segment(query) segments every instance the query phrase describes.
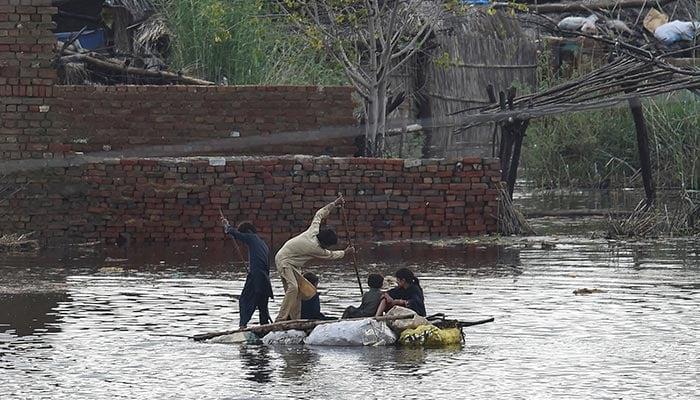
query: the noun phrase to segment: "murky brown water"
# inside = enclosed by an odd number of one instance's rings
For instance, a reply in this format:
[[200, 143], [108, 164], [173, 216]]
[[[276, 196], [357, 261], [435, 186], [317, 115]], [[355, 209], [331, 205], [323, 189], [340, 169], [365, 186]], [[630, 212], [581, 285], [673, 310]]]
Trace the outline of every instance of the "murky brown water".
[[[467, 343], [460, 349], [347, 348], [241, 346], [197, 343], [179, 336], [237, 327], [237, 305], [232, 295], [240, 294], [244, 276], [240, 268], [228, 265], [234, 258], [231, 249], [210, 248], [113, 250], [106, 253], [74, 248], [62, 255], [0, 257], [0, 386], [3, 398], [127, 399], [196, 398], [489, 398], [534, 399], [559, 398], [689, 399], [698, 397], [700, 306], [700, 242], [688, 240], [630, 243], [565, 236], [508, 240], [496, 245], [442, 243], [366, 245], [361, 253], [362, 275], [378, 270], [388, 273], [403, 265], [415, 269], [424, 284], [428, 313], [443, 312], [466, 321], [494, 315], [495, 323], [465, 329]], [[309, 268], [321, 276], [323, 311], [337, 316], [346, 305], [357, 303], [358, 292], [351, 266], [343, 262]], [[603, 289], [603, 293], [574, 297], [573, 290], [585, 287]], [[274, 274], [275, 293], [281, 295], [280, 281]], [[281, 298], [270, 304], [275, 313]]]

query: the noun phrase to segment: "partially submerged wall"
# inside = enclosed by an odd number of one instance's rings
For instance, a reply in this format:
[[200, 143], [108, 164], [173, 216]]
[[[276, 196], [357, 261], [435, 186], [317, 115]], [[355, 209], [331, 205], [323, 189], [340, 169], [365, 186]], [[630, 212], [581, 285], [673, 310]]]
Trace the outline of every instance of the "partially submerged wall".
[[[199, 141], [313, 130], [323, 127], [353, 126], [356, 122], [353, 116], [352, 90], [347, 87], [317, 87], [291, 86], [271, 87], [249, 86], [56, 86], [56, 72], [51, 66], [51, 59], [56, 53], [56, 40], [51, 32], [51, 17], [56, 11], [51, 0], [0, 0], [0, 160], [62, 157], [78, 152], [133, 149], [143, 146], [184, 144]], [[352, 137], [330, 140], [319, 137], [301, 144], [280, 146], [265, 146], [237, 151], [234, 139], [229, 146], [206, 154], [322, 154], [352, 156], [356, 150]]]
[[[59, 167], [15, 174], [0, 179], [0, 186], [19, 191], [8, 200], [0, 201], [0, 233], [34, 232], [45, 240], [58, 242], [100, 240], [111, 242], [126, 240], [139, 241], [219, 240], [224, 238], [219, 221], [219, 207], [231, 221], [252, 220], [266, 237], [278, 244], [306, 228], [316, 210], [342, 193], [346, 196], [351, 229], [359, 239], [378, 239], [421, 238], [496, 233], [497, 186], [500, 179], [499, 162], [495, 159], [470, 158], [461, 161], [310, 157], [240, 158], [125, 159], [72, 167]], [[328, 222], [344, 234], [338, 214], [334, 214]]]

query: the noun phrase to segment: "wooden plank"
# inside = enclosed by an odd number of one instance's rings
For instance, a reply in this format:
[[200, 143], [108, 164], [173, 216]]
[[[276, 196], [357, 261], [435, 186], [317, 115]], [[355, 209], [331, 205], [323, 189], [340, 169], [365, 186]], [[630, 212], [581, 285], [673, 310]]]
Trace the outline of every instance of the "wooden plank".
[[650, 6], [661, 7], [672, 0], [657, 0], [653, 2], [646, 0], [598, 0], [600, 1], [588, 2], [583, 1], [567, 3], [558, 3], [527, 5], [523, 5], [515, 3], [502, 2], [492, 3], [492, 7], [497, 8], [517, 8], [521, 6], [525, 7], [530, 11], [541, 13], [585, 12], [628, 8], [640, 8], [646, 6]]

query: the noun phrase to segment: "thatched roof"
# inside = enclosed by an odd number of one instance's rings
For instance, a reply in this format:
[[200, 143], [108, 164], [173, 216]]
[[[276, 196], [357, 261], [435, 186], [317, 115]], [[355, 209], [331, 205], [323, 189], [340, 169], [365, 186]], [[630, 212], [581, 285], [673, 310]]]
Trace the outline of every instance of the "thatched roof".
[[114, 7], [122, 7], [128, 10], [132, 15], [135, 21], [140, 21], [148, 17], [154, 13], [155, 7], [151, 0], [106, 0], [104, 4]]
[[154, 55], [163, 57], [167, 51], [170, 43], [171, 32], [163, 18], [158, 15], [153, 15], [134, 29], [133, 41], [135, 49], [138, 54]]

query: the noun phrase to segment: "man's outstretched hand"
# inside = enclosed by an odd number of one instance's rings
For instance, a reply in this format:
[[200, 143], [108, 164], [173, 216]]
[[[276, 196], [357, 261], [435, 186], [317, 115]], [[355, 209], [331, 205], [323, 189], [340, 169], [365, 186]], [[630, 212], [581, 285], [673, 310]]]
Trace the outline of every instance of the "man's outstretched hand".
[[339, 196], [335, 201], [334, 199], [333, 205], [338, 208], [342, 207], [345, 205], [345, 201], [341, 193]]
[[354, 246], [349, 246], [344, 250], [345, 254], [351, 254], [355, 253], [355, 249]]

